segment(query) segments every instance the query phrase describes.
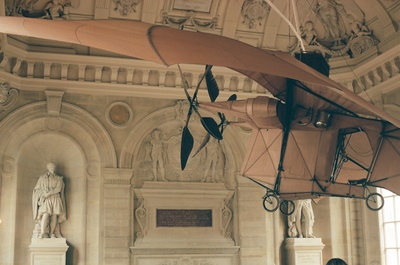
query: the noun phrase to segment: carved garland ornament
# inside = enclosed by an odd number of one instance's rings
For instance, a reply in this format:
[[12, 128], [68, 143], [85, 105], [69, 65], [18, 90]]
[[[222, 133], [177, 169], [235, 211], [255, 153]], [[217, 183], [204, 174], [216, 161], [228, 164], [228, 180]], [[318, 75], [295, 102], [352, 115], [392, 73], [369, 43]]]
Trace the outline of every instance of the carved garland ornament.
[[115, 6], [114, 11], [119, 11], [119, 12], [122, 16], [126, 16], [133, 12], [136, 13], [136, 9], [137, 5], [142, 1], [140, 0], [114, 0], [114, 2]]
[[190, 11], [186, 12], [185, 16], [181, 17], [173, 16], [169, 15], [165, 10], [162, 10], [163, 24], [165, 25], [169, 25], [173, 27], [182, 28], [184, 28], [184, 26], [192, 26], [197, 29], [203, 29], [207, 28], [214, 29], [217, 25], [218, 18], [217, 16], [211, 19], [212, 20], [201, 19], [197, 19], [196, 16], [196, 12], [192, 11]]

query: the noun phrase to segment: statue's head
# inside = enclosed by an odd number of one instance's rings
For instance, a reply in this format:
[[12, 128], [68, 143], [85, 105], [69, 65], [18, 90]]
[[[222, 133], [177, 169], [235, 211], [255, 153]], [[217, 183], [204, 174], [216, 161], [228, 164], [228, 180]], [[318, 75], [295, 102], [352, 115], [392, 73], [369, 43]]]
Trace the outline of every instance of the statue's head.
[[50, 163], [47, 164], [47, 168], [50, 173], [54, 173], [55, 172], [55, 168], [56, 168], [55, 164], [50, 162]]
[[161, 130], [157, 129], [154, 129], [151, 133], [151, 137], [157, 140], [161, 139], [162, 134]]

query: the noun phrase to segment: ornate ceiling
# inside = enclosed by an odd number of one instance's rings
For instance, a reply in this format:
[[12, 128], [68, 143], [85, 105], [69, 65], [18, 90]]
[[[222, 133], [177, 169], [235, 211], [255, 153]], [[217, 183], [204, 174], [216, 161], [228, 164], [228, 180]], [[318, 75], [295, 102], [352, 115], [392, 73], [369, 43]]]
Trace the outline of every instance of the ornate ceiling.
[[[349, 0], [345, 1], [331, 0], [283, 0], [277, 1], [249, 0], [210, 0], [206, 1], [188, 0], [71, 0], [51, 1], [47, 0], [5, 0], [5, 14], [15, 16], [39, 17], [47, 19], [121, 19], [138, 20], [155, 24], [162, 24], [187, 30], [195, 30], [228, 36], [258, 47], [288, 51], [300, 50], [300, 45], [296, 33], [302, 38], [305, 50], [318, 50], [332, 57], [347, 55], [354, 57], [358, 56], [372, 47], [376, 47], [397, 31], [397, 26], [395, 19], [400, 13], [399, 1], [389, 0]], [[298, 27], [298, 33], [291, 30], [285, 18], [290, 22], [294, 29]]]

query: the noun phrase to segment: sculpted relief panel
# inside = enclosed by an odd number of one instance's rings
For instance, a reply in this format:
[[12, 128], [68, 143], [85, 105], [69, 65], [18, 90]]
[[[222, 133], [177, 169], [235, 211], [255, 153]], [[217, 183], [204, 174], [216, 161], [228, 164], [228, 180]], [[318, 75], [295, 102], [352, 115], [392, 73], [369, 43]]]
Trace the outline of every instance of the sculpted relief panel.
[[[302, 21], [300, 28], [301, 35], [306, 51], [318, 51], [330, 56], [341, 56], [347, 54], [353, 57], [356, 57], [378, 44], [378, 40], [370, 29], [366, 23], [365, 15], [358, 5], [352, 0], [348, 1], [326, 0], [317, 0], [313, 2], [312, 8], [308, 9], [309, 4], [300, 2], [297, 5], [299, 12], [299, 16]], [[290, 48], [291, 51], [299, 51], [299, 43], [297, 43]]]
[[[195, 152], [199, 147], [206, 132], [201, 126], [199, 120], [191, 122], [192, 130], [195, 140], [195, 146], [186, 168], [183, 172], [180, 167], [180, 158], [181, 136], [182, 127], [178, 125], [183, 123], [186, 111], [183, 109], [187, 107], [184, 103], [179, 102], [175, 107], [176, 113], [175, 127], [169, 127], [168, 124], [162, 124], [152, 130], [144, 139], [140, 147], [136, 163], [138, 172], [136, 175], [141, 177], [145, 180], [162, 181], [204, 182], [211, 182], [213, 183], [224, 182], [225, 156], [222, 142], [213, 139], [201, 150], [197, 153]], [[192, 118], [196, 119], [193, 114]]]

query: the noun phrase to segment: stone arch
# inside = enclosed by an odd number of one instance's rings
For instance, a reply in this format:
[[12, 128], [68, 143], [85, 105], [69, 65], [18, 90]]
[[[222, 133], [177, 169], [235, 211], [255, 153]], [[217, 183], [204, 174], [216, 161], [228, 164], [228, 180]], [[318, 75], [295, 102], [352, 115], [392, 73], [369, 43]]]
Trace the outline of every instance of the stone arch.
[[[135, 160], [138, 159], [141, 146], [148, 136], [154, 129], [162, 127], [162, 125], [168, 124], [169, 127], [182, 128], [184, 122], [177, 117], [177, 112], [176, 110], [177, 106], [170, 107], [164, 108], [150, 114], [137, 124], [127, 138], [121, 152], [119, 167], [124, 168], [133, 168], [135, 171]], [[225, 175], [233, 177], [226, 181], [227, 188], [236, 186], [234, 178], [235, 174], [239, 171], [244, 157], [245, 147], [240, 142], [242, 141], [236, 141], [238, 134], [237, 128], [227, 128], [224, 133], [224, 139], [222, 143], [226, 159], [226, 166]], [[200, 121], [192, 121], [190, 126], [198, 126], [200, 129]], [[213, 116], [217, 119], [213, 114], [202, 111], [206, 116]]]
[[[62, 103], [60, 115], [56, 116], [49, 115], [47, 109], [47, 102], [37, 102], [22, 107], [7, 116], [0, 124], [0, 132], [3, 140], [0, 144], [1, 177], [1, 217], [6, 226], [0, 227], [0, 232], [4, 237], [5, 249], [0, 250], [0, 256], [9, 256], [11, 263], [29, 264], [29, 257], [28, 248], [33, 229], [31, 202], [32, 190], [39, 176], [46, 171], [46, 164], [49, 160], [58, 166], [56, 173], [65, 177], [67, 202], [68, 219], [62, 227], [62, 232], [72, 247], [67, 258], [72, 263], [84, 263], [86, 259], [85, 254], [86, 244], [100, 245], [100, 226], [99, 222], [101, 205], [101, 168], [108, 167], [116, 167], [117, 163], [115, 149], [110, 137], [105, 129], [97, 119], [83, 109], [68, 103]], [[24, 247], [19, 248], [19, 253], [13, 253], [16, 244]]]
[[385, 104], [384, 103], [383, 108], [385, 111], [398, 119], [400, 119], [400, 107], [398, 105], [394, 104]]

